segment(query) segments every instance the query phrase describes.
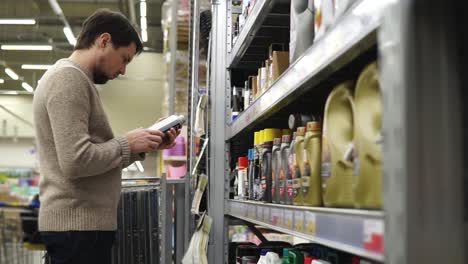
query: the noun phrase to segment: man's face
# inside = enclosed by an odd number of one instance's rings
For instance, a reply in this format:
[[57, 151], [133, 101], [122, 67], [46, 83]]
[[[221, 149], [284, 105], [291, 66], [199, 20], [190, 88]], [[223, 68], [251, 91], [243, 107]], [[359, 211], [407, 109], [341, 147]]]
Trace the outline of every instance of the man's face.
[[93, 73], [93, 79], [96, 84], [105, 84], [109, 80], [115, 79], [120, 75], [124, 75], [125, 73], [127, 64], [132, 60], [136, 53], [136, 47], [135, 43], [132, 43], [128, 46], [123, 46], [115, 49], [111, 41], [103, 43], [99, 50], [97, 64]]

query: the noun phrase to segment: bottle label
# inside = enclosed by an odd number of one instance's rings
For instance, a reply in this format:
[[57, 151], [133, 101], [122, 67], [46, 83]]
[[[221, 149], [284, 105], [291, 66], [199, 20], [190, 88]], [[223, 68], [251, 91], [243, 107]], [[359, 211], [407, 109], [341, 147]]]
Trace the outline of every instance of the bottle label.
[[331, 176], [331, 163], [329, 162], [322, 162], [321, 171], [321, 176], [323, 177], [327, 177], [327, 178]]
[[359, 176], [360, 167], [359, 158], [356, 157], [353, 162], [353, 170], [354, 176]]
[[280, 181], [279, 190], [279, 196], [281, 200], [284, 196], [285, 192], [285, 188], [286, 184], [285, 181]]
[[293, 196], [294, 198], [298, 196], [300, 194], [301, 186], [301, 179], [294, 179], [293, 182]]
[[293, 181], [294, 180], [287, 180], [286, 186], [287, 196], [289, 200], [292, 200], [294, 196]]
[[326, 138], [326, 133], [325, 130], [322, 136], [322, 157], [321, 172], [321, 176], [325, 178], [327, 178], [331, 176], [331, 155], [330, 150], [327, 139]]

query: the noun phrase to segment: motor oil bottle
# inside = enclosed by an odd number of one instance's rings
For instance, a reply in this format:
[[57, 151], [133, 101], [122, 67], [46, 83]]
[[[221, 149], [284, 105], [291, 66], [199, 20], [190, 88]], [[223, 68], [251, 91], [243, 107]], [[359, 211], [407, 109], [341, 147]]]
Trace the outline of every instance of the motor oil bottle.
[[293, 203], [294, 194], [293, 183], [294, 174], [297, 165], [295, 159], [295, 141], [297, 136], [297, 132], [294, 132], [293, 135], [292, 142], [291, 140], [288, 156], [288, 173], [286, 183], [286, 195], [285, 204], [290, 205], [294, 204]]
[[306, 206], [322, 206], [321, 177], [321, 124], [319, 120], [315, 120], [307, 123], [305, 139], [304, 140], [304, 168], [302, 176], [302, 181], [303, 203]]
[[327, 100], [324, 113], [324, 120], [322, 138], [322, 197], [325, 206], [330, 207], [354, 207], [353, 179], [353, 172], [354, 166], [352, 158], [354, 122], [353, 113], [354, 105], [351, 90], [355, 84], [351, 81], [347, 81], [337, 86], [330, 94]]
[[291, 135], [289, 134], [283, 134], [282, 137], [281, 149], [280, 150], [281, 156], [280, 179], [280, 185], [279, 189], [280, 195], [280, 203], [283, 204], [288, 204], [287, 202], [288, 198], [287, 191], [287, 183], [288, 179], [291, 179], [289, 167], [289, 157], [290, 151]]
[[248, 188], [247, 186], [248, 199], [253, 200], [254, 200], [253, 188], [254, 184], [254, 170], [255, 166], [254, 161], [254, 149], [249, 149], [248, 152], [249, 167], [248, 168]]
[[266, 202], [272, 202], [272, 195], [271, 191], [272, 179], [272, 151], [274, 138], [278, 137], [282, 134], [280, 129], [265, 129], [263, 133], [263, 139], [261, 159], [261, 187], [259, 195], [259, 200]]
[[294, 192], [293, 205], [303, 205], [302, 185], [302, 181], [301, 177], [304, 170], [304, 145], [305, 127], [298, 127], [297, 132], [295, 143], [295, 160], [296, 164], [293, 176], [293, 184]]
[[382, 151], [381, 147], [382, 141], [382, 111], [383, 111], [381, 90], [379, 80], [377, 64], [374, 62], [365, 68], [358, 80], [355, 92], [355, 133], [354, 138], [356, 147], [355, 150], [354, 165], [355, 169], [354, 176], [355, 189], [354, 187], [355, 205], [358, 208], [373, 209], [379, 209], [382, 205], [382, 177], [383, 173], [382, 166]]
[[271, 190], [272, 196], [272, 202], [275, 203], [280, 203], [280, 178], [281, 156], [281, 138], [275, 138], [273, 143], [272, 156], [272, 186]]
[[253, 193], [252, 191], [253, 200], [258, 200], [259, 189], [260, 183], [260, 172], [261, 168], [260, 159], [261, 141], [262, 131], [257, 131], [259, 132], [255, 132], [254, 139], [254, 155], [253, 182]]

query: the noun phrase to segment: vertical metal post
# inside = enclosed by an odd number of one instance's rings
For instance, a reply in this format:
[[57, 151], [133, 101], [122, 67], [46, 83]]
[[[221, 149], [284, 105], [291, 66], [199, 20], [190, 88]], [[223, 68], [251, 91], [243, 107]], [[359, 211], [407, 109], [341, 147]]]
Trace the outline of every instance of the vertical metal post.
[[172, 248], [173, 234], [172, 230], [173, 194], [173, 186], [169, 184], [167, 180], [165, 175], [161, 176], [161, 181], [160, 214], [161, 212], [160, 219], [160, 252], [161, 264], [172, 264]]
[[384, 135], [384, 207], [386, 214], [385, 250], [386, 254], [386, 263], [466, 263], [466, 245], [464, 240], [463, 203], [463, 160], [461, 126], [461, 103], [459, 73], [464, 74], [457, 68], [453, 29], [453, 3], [446, 3], [442, 5], [436, 1], [427, 1], [418, 5], [416, 0], [411, 1], [401, 1], [391, 6], [382, 26], [379, 42], [381, 54], [382, 82], [384, 105], [383, 127]]
[[176, 69], [177, 51], [178, 17], [178, 12], [179, 0], [171, 0], [171, 19], [170, 42], [170, 68], [169, 91], [169, 115], [175, 114], [175, 105], [176, 83]]
[[225, 127], [226, 123], [225, 116], [225, 108], [226, 92], [225, 88], [226, 80], [226, 22], [227, 24], [226, 11], [227, 1], [220, 1], [213, 4], [212, 51], [212, 55], [211, 68], [213, 72], [211, 76], [210, 103], [211, 112], [210, 145], [209, 151], [210, 161], [209, 165], [210, 175], [209, 187], [210, 193], [208, 208], [213, 220], [212, 230], [210, 234], [209, 255], [209, 263], [224, 263], [227, 261], [224, 257], [224, 243], [220, 243], [226, 235], [224, 221], [224, 202], [225, 192], [224, 188], [225, 174], [225, 167], [224, 158], [226, 150], [225, 139]]
[[185, 222], [189, 219], [186, 219], [187, 208], [185, 207], [186, 197], [189, 195], [185, 193], [185, 186], [187, 185], [182, 182], [174, 185], [175, 193], [174, 209], [176, 210], [175, 215], [175, 249], [174, 253], [175, 257], [175, 263], [181, 263], [183, 256], [185, 252]]

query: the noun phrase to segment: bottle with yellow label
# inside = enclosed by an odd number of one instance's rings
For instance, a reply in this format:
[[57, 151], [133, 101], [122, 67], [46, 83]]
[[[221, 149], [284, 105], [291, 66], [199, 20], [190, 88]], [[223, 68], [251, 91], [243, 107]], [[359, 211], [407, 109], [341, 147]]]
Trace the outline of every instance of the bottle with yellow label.
[[315, 120], [307, 123], [305, 139], [304, 140], [304, 168], [302, 176], [302, 182], [303, 204], [306, 206], [322, 206], [321, 175], [321, 125], [319, 120]]
[[355, 197], [355, 205], [357, 208], [378, 209], [382, 206], [382, 152], [381, 148], [382, 136], [382, 110], [383, 112], [381, 89], [380, 90], [378, 71], [376, 63], [372, 63], [364, 69], [359, 78], [356, 86], [355, 95], [355, 141], [358, 155], [354, 158], [355, 170], [355, 187], [354, 191]]
[[303, 205], [302, 185], [302, 181], [301, 176], [304, 169], [304, 162], [303, 164], [304, 156], [304, 145], [305, 127], [299, 127], [297, 130], [297, 134], [295, 144], [295, 160], [296, 164], [293, 182], [294, 194], [293, 205]]
[[354, 105], [351, 91], [354, 85], [353, 81], [347, 81], [334, 88], [327, 100], [324, 113], [324, 120], [322, 138], [322, 194], [324, 205], [328, 207], [354, 207], [353, 178], [353, 171], [354, 165], [352, 161], [352, 154], [354, 134], [354, 113], [353, 115]]

